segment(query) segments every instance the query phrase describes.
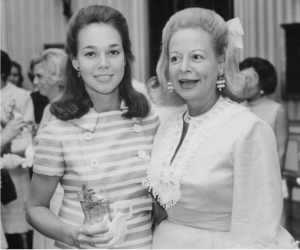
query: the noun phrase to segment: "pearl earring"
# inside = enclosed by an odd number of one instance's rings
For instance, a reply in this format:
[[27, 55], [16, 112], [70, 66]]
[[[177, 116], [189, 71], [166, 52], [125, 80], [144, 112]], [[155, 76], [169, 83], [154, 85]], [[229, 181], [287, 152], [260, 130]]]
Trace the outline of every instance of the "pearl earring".
[[217, 83], [217, 87], [219, 90], [220, 92], [224, 87], [225, 89], [225, 84], [226, 82], [224, 76], [224, 75], [219, 74], [218, 77], [216, 85]]
[[174, 88], [172, 85], [172, 82], [168, 82], [168, 88], [171, 93], [173, 92]]

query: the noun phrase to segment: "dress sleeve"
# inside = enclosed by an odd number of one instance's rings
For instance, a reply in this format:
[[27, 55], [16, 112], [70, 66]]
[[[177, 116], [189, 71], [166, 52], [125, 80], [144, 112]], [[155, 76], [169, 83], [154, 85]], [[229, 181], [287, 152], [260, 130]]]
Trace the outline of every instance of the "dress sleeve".
[[230, 234], [227, 247], [232, 248], [289, 248], [296, 246], [293, 238], [285, 229], [280, 226], [280, 221], [282, 213], [283, 203], [281, 184], [280, 168], [277, 154], [276, 141], [273, 130], [263, 121], [257, 120], [249, 125], [241, 133], [238, 137], [233, 155], [234, 180], [232, 218]]
[[48, 123], [44, 128], [42, 128], [39, 134], [36, 139], [37, 143], [37, 147], [35, 152], [34, 161], [33, 171], [38, 174], [53, 176], [63, 176], [65, 169], [65, 164], [64, 160], [62, 147], [59, 136], [56, 131], [55, 127], [52, 123]]

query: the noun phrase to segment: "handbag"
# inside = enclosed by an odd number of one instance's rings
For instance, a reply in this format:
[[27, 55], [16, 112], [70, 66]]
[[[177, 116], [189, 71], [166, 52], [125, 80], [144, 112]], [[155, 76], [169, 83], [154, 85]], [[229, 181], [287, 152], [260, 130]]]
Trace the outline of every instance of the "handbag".
[[17, 198], [17, 196], [15, 186], [12, 180], [8, 171], [4, 168], [2, 168], [1, 171], [1, 203], [4, 205], [6, 205], [12, 201], [16, 200]]

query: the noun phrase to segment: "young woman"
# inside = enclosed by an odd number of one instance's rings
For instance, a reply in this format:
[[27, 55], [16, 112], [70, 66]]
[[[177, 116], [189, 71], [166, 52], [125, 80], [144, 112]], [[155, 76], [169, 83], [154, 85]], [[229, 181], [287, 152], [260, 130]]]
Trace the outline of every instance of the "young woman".
[[[143, 248], [152, 246], [151, 218], [152, 200], [148, 198], [148, 194], [142, 183], [146, 176], [146, 169], [149, 162], [153, 138], [158, 125], [158, 117], [151, 112], [148, 101], [144, 96], [133, 89], [131, 75], [131, 63], [133, 59], [127, 23], [122, 14], [113, 8], [94, 5], [82, 9], [75, 13], [69, 22], [65, 48], [68, 57], [65, 68], [65, 89], [62, 97], [59, 101], [52, 104], [51, 112], [57, 119], [49, 123], [40, 133], [38, 137], [38, 147], [36, 151], [33, 176], [30, 194], [27, 204], [27, 218], [30, 224], [41, 233], [56, 240], [55, 246], [62, 248], [93, 248], [94, 244], [107, 243], [115, 236], [113, 230], [109, 230], [101, 224], [91, 226], [84, 224], [84, 215], [77, 194], [84, 184], [89, 188], [96, 188], [101, 185], [105, 185], [108, 192], [112, 212], [116, 201], [130, 200], [132, 214], [132, 218], [127, 220], [127, 234], [123, 243], [112, 246], [116, 248]], [[64, 189], [63, 202], [59, 212], [59, 217], [52, 214], [48, 207], [51, 197], [59, 181]]]

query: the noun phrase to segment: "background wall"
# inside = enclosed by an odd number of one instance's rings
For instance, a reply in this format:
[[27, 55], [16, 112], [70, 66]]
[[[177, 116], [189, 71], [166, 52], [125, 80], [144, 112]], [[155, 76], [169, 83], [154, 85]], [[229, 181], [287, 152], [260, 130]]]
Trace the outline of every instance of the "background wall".
[[[22, 65], [22, 72], [25, 79], [24, 84], [25, 88], [31, 90], [32, 86], [27, 77], [27, 71], [29, 64], [29, 60], [35, 55], [45, 49], [43, 44], [63, 44], [65, 39], [66, 29], [68, 20], [63, 13], [63, 0], [1, 0], [1, 49], [5, 50], [10, 56], [12, 60], [16, 61]], [[148, 34], [147, 29], [148, 25], [147, 18], [147, 2], [143, 0], [71, 0], [71, 8], [73, 13], [83, 7], [94, 4], [107, 5], [119, 10], [125, 17], [128, 23], [132, 42], [133, 52], [136, 58], [133, 68], [133, 76], [139, 80], [145, 82], [148, 75], [148, 68], [147, 64], [148, 58]]]
[[[239, 17], [243, 26], [245, 34], [243, 37], [244, 45], [244, 49], [239, 52], [240, 60], [250, 57], [256, 56], [264, 58], [270, 61], [274, 65], [277, 70], [278, 78], [278, 85], [277, 90], [273, 97], [276, 100], [282, 102], [281, 97], [281, 87], [285, 80], [285, 61], [284, 32], [281, 26], [283, 24], [300, 23], [300, 0], [249, 0], [245, 1], [238, 0], [234, 0], [234, 16]], [[290, 120], [300, 120], [300, 100], [298, 101], [286, 101], [284, 102], [287, 108]]]

